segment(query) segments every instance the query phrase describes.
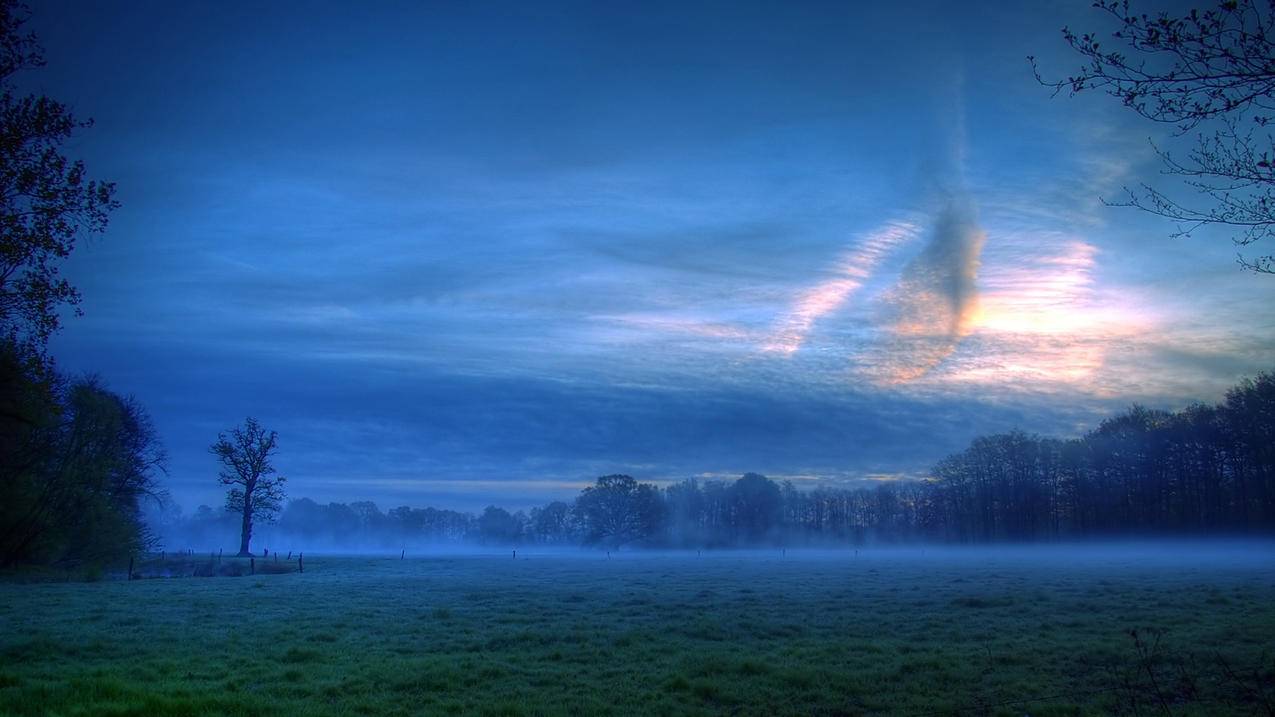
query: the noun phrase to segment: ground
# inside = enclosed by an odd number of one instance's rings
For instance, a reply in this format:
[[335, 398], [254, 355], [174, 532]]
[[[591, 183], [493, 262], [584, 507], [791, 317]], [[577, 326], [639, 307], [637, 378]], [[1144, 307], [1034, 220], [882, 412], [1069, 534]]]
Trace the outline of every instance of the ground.
[[[672, 554], [521, 551], [422, 557], [306, 557], [305, 574], [0, 585], [0, 714], [308, 714], [748, 714], [1253, 714], [1275, 696], [1271, 681], [1275, 659], [1275, 552], [1252, 546], [1196, 555], [1012, 550], [975, 551], [715, 552]], [[1138, 649], [1151, 650], [1159, 635], [1156, 658], [1140, 660]]]

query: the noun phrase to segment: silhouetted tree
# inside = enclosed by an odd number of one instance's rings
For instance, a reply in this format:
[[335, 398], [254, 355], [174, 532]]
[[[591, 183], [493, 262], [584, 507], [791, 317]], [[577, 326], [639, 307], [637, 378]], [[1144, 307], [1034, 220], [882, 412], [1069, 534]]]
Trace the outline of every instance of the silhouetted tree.
[[226, 510], [241, 514], [240, 556], [251, 556], [250, 543], [255, 521], [272, 521], [284, 497], [284, 477], [276, 475], [270, 459], [277, 446], [277, 432], [264, 430], [254, 418], [248, 417], [242, 427], [234, 427], [228, 435], [223, 432], [209, 449], [221, 463], [219, 482], [230, 487], [227, 496]]
[[477, 520], [478, 535], [481, 542], [491, 544], [512, 544], [517, 542], [521, 536], [522, 530], [521, 522], [506, 510], [493, 506], [487, 506], [482, 514]]
[[[60, 263], [70, 255], [79, 236], [104, 231], [110, 212], [116, 208], [113, 184], [88, 179], [83, 164], [62, 154], [63, 144], [89, 122], [77, 120], [65, 105], [45, 96], [19, 93], [14, 82], [18, 74], [44, 65], [43, 52], [34, 35], [24, 30], [29, 10], [13, 0], [0, 0], [0, 552], [0, 562], [98, 559], [97, 553], [118, 553], [143, 542], [134, 497], [127, 480], [117, 500], [104, 498], [103, 490], [119, 477], [106, 455], [122, 460], [126, 435], [104, 433], [135, 418], [139, 431], [148, 430], [144, 412], [130, 399], [115, 398], [121, 403], [100, 416], [104, 423], [86, 426], [88, 394], [109, 394], [94, 382], [78, 382], [69, 388], [44, 352], [49, 338], [60, 325], [59, 308], [78, 305], [81, 295], [60, 274]], [[67, 463], [69, 450], [90, 450], [77, 440], [91, 440], [101, 464]], [[87, 543], [65, 531], [99, 529], [101, 538]], [[69, 509], [82, 509], [86, 514], [65, 514]], [[120, 527], [108, 532], [106, 522]]]
[[134, 401], [108, 391], [93, 378], [75, 382], [57, 396], [55, 419], [32, 431], [17, 449], [18, 464], [0, 487], [0, 564], [31, 563], [99, 563], [120, 559], [150, 543], [142, 515], [142, 499], [162, 497], [154, 477], [163, 470], [164, 456], [147, 413]]
[[733, 523], [740, 542], [752, 544], [775, 539], [778, 529], [782, 509], [779, 486], [769, 479], [756, 473], [748, 473], [736, 481], [730, 488], [730, 499], [733, 516]]
[[89, 179], [81, 161], [71, 161], [61, 153], [61, 146], [78, 129], [88, 127], [92, 122], [77, 120], [67, 106], [48, 97], [19, 94], [12, 83], [16, 73], [44, 66], [43, 52], [34, 35], [23, 30], [28, 14], [26, 7], [11, 0], [0, 0], [0, 335], [39, 352], [59, 325], [58, 308], [79, 305], [80, 293], [60, 276], [59, 263], [71, 253], [78, 235], [105, 231], [110, 212], [119, 206], [113, 198], [114, 184]]
[[662, 508], [658, 493], [653, 485], [639, 483], [632, 477], [625, 475], [609, 475], [598, 478], [593, 486], [587, 487], [577, 499], [576, 506], [584, 525], [586, 542], [616, 547], [650, 538], [657, 528]]
[[554, 501], [542, 507], [532, 508], [529, 518], [531, 533], [538, 542], [552, 544], [570, 542], [575, 536], [575, 525], [574, 516], [571, 506], [561, 501]]
[[[1094, 89], [1106, 92], [1143, 117], [1174, 126], [1180, 135], [1200, 129], [1196, 144], [1183, 158], [1157, 148], [1165, 173], [1183, 178], [1186, 185], [1207, 200], [1201, 205], [1185, 204], [1144, 183], [1139, 191], [1127, 190], [1127, 201], [1119, 203], [1178, 221], [1178, 237], [1206, 225], [1224, 225], [1236, 230], [1235, 242], [1242, 246], [1271, 241], [1275, 231], [1275, 156], [1269, 126], [1275, 106], [1275, 4], [1258, 0], [1225, 0], [1204, 11], [1138, 13], [1127, 0], [1100, 0], [1093, 5], [1116, 20], [1109, 45], [1096, 33], [1076, 33], [1064, 27], [1064, 40], [1084, 58], [1085, 65], [1064, 80], [1039, 80], [1048, 86], [1074, 94]], [[1275, 273], [1275, 253], [1246, 258], [1241, 253], [1239, 261], [1244, 268], [1263, 273]]]

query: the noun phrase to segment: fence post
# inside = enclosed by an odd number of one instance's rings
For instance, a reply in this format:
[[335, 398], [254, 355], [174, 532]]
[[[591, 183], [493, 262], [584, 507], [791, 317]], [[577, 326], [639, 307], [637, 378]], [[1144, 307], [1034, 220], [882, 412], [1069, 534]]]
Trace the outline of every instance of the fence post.
[[250, 557], [250, 574], [255, 575], [255, 557]]

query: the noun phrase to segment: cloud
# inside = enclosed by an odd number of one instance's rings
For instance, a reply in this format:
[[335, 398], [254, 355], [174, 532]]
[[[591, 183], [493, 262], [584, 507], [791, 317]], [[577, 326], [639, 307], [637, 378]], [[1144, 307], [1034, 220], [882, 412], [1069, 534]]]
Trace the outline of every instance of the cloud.
[[820, 318], [843, 307], [850, 298], [861, 289], [884, 259], [899, 247], [910, 241], [917, 235], [918, 229], [915, 224], [905, 221], [892, 221], [864, 237], [857, 247], [845, 253], [837, 262], [830, 278], [802, 292], [763, 347], [765, 351], [791, 355], [800, 349]]
[[946, 202], [935, 218], [931, 239], [919, 255], [904, 268], [897, 284], [886, 299], [886, 337], [868, 371], [883, 383], [894, 384], [910, 382], [925, 376], [953, 353], [969, 331], [978, 306], [977, 274], [986, 234], [975, 220], [973, 207], [968, 198], [952, 198]]

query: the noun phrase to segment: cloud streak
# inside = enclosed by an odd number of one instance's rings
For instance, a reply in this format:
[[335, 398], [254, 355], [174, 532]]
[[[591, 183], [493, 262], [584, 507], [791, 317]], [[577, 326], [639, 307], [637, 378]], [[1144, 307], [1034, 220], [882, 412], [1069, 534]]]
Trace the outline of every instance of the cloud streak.
[[887, 256], [917, 236], [919, 227], [908, 221], [894, 221], [867, 235], [856, 248], [846, 253], [837, 263], [831, 278], [803, 291], [762, 348], [766, 351], [779, 353], [790, 356], [798, 351], [806, 341], [819, 319], [842, 308], [871, 278], [877, 268]]

